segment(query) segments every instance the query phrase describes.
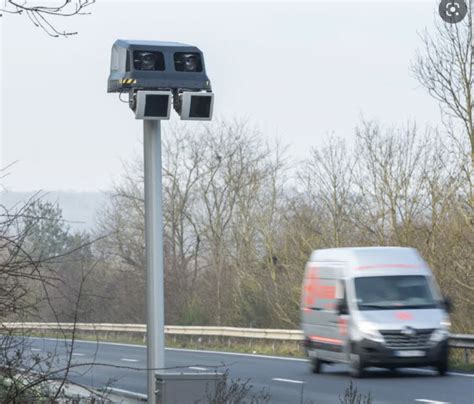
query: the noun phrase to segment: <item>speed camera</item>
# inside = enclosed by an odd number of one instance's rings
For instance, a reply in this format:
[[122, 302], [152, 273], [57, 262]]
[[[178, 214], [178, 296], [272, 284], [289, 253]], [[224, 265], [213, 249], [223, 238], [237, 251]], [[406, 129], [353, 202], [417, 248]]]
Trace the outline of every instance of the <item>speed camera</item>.
[[195, 46], [172, 42], [117, 40], [112, 48], [110, 74], [108, 82], [108, 92], [121, 92], [131, 90], [160, 90], [164, 89], [179, 90], [186, 90], [211, 91], [210, 81], [206, 74], [203, 53]]
[[[138, 119], [168, 119], [169, 115], [164, 114], [171, 101], [176, 112], [184, 119], [209, 120], [212, 116], [214, 98], [212, 92], [211, 83], [206, 73], [203, 53], [195, 46], [172, 42], [117, 40], [112, 47], [110, 73], [108, 81], [108, 92], [129, 93], [129, 104]], [[148, 102], [153, 102], [153, 106], [148, 109]], [[150, 92], [159, 92], [154, 95]], [[140, 95], [143, 91], [148, 93]]]
[[176, 42], [134, 41], [118, 39], [112, 47], [112, 55], [110, 65], [110, 72], [107, 89], [108, 93], [128, 93], [130, 107], [135, 113], [136, 119], [169, 119], [170, 104], [184, 120], [208, 120], [212, 118], [214, 98], [209, 77], [207, 77], [203, 54], [197, 47]]

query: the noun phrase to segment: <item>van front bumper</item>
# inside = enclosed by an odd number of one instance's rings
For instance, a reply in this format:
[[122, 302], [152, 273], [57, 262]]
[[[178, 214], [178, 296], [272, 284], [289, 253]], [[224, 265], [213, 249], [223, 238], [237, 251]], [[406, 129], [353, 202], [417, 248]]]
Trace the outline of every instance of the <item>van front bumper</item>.
[[448, 339], [428, 346], [406, 348], [408, 347], [398, 348], [388, 347], [382, 343], [366, 339], [363, 340], [352, 343], [352, 353], [359, 355], [361, 362], [366, 366], [393, 367], [400, 367], [407, 366], [411, 367], [426, 366], [435, 366], [441, 362], [447, 361], [448, 353]]

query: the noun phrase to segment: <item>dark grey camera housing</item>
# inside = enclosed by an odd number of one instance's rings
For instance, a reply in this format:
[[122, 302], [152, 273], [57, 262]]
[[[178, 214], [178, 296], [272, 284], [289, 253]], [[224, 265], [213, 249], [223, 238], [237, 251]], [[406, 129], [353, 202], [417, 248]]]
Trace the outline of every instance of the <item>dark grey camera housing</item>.
[[125, 40], [117, 40], [112, 47], [111, 64], [108, 82], [108, 92], [135, 92], [139, 90], [171, 90], [176, 93], [183, 91], [212, 91], [210, 80], [206, 74], [203, 53], [195, 46], [172, 42]]

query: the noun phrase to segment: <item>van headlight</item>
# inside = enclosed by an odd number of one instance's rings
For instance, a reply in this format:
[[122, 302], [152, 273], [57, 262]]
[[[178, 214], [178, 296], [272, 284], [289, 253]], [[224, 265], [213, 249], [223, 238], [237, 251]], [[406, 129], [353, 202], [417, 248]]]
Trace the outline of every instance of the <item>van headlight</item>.
[[383, 337], [379, 331], [375, 326], [375, 325], [369, 322], [361, 322], [358, 328], [360, 333], [362, 337], [370, 340], [382, 343], [384, 342], [384, 338]]
[[450, 320], [447, 317], [442, 320], [440, 324], [440, 328], [436, 329], [431, 335], [430, 340], [432, 342], [439, 342], [443, 341], [449, 337], [450, 333], [451, 324]]

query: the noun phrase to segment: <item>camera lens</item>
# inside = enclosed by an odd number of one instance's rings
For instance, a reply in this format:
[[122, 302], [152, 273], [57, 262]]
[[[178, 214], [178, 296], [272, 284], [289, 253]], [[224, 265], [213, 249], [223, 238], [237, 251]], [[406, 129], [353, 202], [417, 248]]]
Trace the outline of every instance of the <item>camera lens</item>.
[[183, 59], [184, 59], [183, 64], [184, 62], [184, 70], [187, 71], [196, 71], [197, 67], [197, 58], [196, 56], [191, 54], [192, 55], [185, 55]]
[[159, 52], [134, 51], [133, 55], [134, 57], [134, 70], [153, 71], [160, 71], [164, 70], [164, 60], [163, 55]]
[[142, 70], [155, 70], [156, 57], [154, 54], [150, 53], [143, 53], [141, 56], [141, 62]]
[[192, 72], [202, 72], [202, 66], [201, 57], [199, 53], [175, 53], [175, 71]]

